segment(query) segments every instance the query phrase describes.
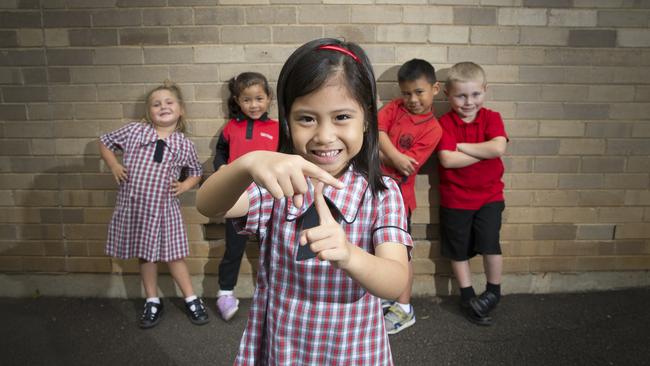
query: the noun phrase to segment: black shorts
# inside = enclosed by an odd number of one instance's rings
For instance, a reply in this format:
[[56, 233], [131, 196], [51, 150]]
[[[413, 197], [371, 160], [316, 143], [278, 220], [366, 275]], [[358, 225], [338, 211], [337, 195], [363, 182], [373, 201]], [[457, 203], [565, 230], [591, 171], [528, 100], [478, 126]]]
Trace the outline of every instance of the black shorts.
[[465, 261], [479, 254], [497, 255], [501, 253], [499, 232], [501, 227], [502, 213], [505, 207], [505, 203], [501, 201], [487, 203], [478, 210], [455, 209], [440, 207], [440, 229], [441, 255], [455, 261]]

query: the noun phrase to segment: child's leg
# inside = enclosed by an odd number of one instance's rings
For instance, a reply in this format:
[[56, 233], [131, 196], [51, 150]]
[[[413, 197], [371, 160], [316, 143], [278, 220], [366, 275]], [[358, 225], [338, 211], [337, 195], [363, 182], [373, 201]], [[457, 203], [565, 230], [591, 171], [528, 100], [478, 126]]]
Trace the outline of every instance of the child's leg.
[[144, 288], [145, 292], [147, 298], [154, 298], [158, 297], [157, 288], [157, 278], [158, 274], [157, 267], [157, 263], [153, 262], [147, 262], [140, 259], [140, 270]]
[[486, 279], [488, 283], [497, 285], [501, 283], [501, 279], [503, 263], [503, 259], [502, 255], [484, 255], [483, 259], [485, 270], [486, 275]]
[[197, 325], [201, 325], [206, 324], [209, 320], [207, 312], [202, 300], [197, 297], [194, 293], [188, 268], [184, 259], [181, 259], [173, 261], [167, 263], [173, 278], [179, 287], [185, 298], [185, 303], [191, 322]]
[[158, 273], [157, 268], [157, 263], [153, 262], [147, 262], [141, 259], [140, 262], [140, 271], [147, 300], [146, 300], [143, 312], [140, 318], [139, 326], [144, 329], [152, 328], [160, 322], [164, 307], [158, 296], [157, 287], [157, 277]]
[[487, 286], [487, 290], [497, 295], [497, 301], [499, 296], [503, 264], [503, 260], [500, 242], [500, 233], [502, 213], [505, 207], [504, 201], [487, 203], [477, 213], [473, 228], [476, 243], [475, 244], [483, 255], [483, 262], [485, 271]]
[[247, 235], [238, 235], [231, 219], [226, 219], [226, 247], [224, 255], [219, 267], [219, 282], [220, 290], [225, 291], [232, 291], [236, 285], [240, 268], [242, 258], [244, 254], [248, 237]]
[[483, 260], [486, 278], [486, 291], [482, 293], [479, 297], [471, 301], [471, 305], [474, 311], [480, 315], [487, 316], [497, 305], [500, 300], [500, 288], [503, 263], [500, 244], [500, 233], [502, 211], [504, 210], [504, 202], [492, 202], [484, 205], [477, 213], [473, 228], [476, 240], [476, 244], [483, 256]]
[[181, 290], [185, 298], [189, 297], [194, 295], [194, 293], [189, 272], [187, 265], [183, 258], [178, 260], [172, 261], [167, 263], [171, 274], [174, 280]]
[[472, 286], [472, 282], [470, 266], [468, 260], [462, 261], [458, 261], [450, 260], [451, 264], [452, 270], [458, 282], [460, 288], [466, 288]]

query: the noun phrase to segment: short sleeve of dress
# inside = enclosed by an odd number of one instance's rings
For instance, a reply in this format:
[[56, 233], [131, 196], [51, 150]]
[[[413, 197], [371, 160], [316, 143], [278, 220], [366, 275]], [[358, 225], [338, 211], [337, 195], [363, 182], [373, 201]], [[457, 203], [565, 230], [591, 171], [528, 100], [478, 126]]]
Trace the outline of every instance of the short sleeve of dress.
[[203, 171], [202, 166], [199, 160], [194, 144], [188, 140], [188, 151], [186, 164], [188, 176], [201, 176]]
[[133, 131], [138, 127], [139, 122], [132, 122], [112, 132], [110, 132], [100, 136], [100, 141], [110, 150], [114, 152], [118, 150], [124, 150], [124, 148], [128, 139], [133, 136]]
[[248, 194], [249, 204], [249, 209], [247, 215], [242, 217], [233, 219], [233, 223], [238, 233], [252, 235], [256, 234], [260, 236], [260, 238], [266, 234], [267, 224], [270, 218], [273, 209], [274, 199], [267, 190], [258, 186], [254, 182], [247, 188], [246, 193]]
[[378, 202], [378, 215], [374, 223], [373, 230], [373, 244], [376, 246], [382, 243], [389, 242], [400, 243], [405, 245], [410, 249], [413, 245], [412, 239], [407, 230], [407, 220], [404, 205], [401, 194], [396, 182], [392, 179], [385, 177], [383, 179], [387, 189], [379, 193], [376, 198]]

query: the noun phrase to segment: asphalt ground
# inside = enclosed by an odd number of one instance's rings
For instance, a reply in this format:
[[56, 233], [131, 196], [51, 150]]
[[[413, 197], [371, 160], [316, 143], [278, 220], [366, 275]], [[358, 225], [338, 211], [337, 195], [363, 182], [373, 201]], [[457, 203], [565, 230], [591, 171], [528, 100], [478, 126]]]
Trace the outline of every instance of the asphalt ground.
[[[390, 337], [394, 363], [400, 365], [650, 365], [650, 288], [616, 291], [563, 294], [510, 295], [503, 297], [493, 316], [496, 323], [490, 327], [479, 327], [467, 321], [458, 310], [458, 297], [433, 297], [413, 299], [417, 318], [416, 325]], [[251, 299], [242, 299], [240, 311], [228, 324], [217, 317], [213, 298], [207, 299], [212, 322], [203, 326], [192, 325], [186, 317], [181, 298], [165, 299], [165, 314], [160, 324], [153, 329], [141, 330], [136, 323], [142, 307], [142, 300], [38, 297], [24, 299], [0, 298], [0, 365], [214, 365], [232, 365], [246, 321]]]

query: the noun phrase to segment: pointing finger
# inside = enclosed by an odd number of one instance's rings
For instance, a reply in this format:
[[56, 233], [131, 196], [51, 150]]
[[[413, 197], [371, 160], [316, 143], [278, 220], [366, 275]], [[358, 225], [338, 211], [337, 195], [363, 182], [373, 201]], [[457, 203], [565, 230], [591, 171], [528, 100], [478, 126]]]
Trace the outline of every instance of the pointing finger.
[[320, 181], [316, 183], [314, 190], [314, 204], [319, 217], [319, 221], [320, 225], [331, 223], [335, 221], [327, 204], [323, 195], [324, 183]]
[[321, 168], [314, 164], [310, 162], [306, 162], [306, 163], [303, 169], [303, 173], [307, 176], [314, 178], [318, 180], [335, 188], [340, 189], [344, 187], [344, 184], [340, 181]]

